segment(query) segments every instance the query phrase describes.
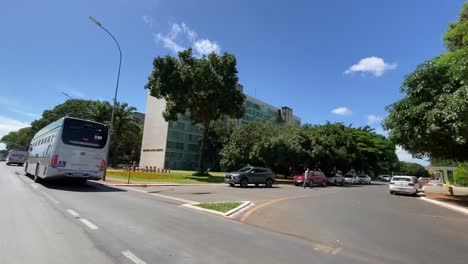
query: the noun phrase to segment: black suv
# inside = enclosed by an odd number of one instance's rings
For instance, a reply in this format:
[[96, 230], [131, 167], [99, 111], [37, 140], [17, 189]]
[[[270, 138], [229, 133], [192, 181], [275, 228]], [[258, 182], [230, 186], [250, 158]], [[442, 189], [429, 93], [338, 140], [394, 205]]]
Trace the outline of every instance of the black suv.
[[270, 169], [266, 168], [259, 167], [247, 166], [235, 172], [230, 172], [226, 174], [224, 182], [227, 183], [232, 187], [239, 183], [241, 187], [246, 187], [250, 184], [255, 184], [256, 187], [260, 184], [265, 184], [266, 187], [272, 187], [275, 179], [275, 175]]

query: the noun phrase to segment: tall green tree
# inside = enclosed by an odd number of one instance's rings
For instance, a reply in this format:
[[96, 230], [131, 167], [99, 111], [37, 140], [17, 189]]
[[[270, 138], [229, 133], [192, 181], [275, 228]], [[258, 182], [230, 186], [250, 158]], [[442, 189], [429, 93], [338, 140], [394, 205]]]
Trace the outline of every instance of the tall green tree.
[[88, 109], [86, 109], [86, 114], [90, 120], [91, 120], [102, 123], [109, 123], [111, 119], [112, 111], [112, 105], [107, 101], [96, 101], [92, 103]]
[[243, 105], [245, 97], [240, 88], [238, 81], [236, 65], [236, 59], [234, 55], [226, 53], [220, 56], [214, 53], [200, 58], [194, 57], [191, 49], [179, 52], [178, 59], [170, 56], [155, 58], [153, 64], [154, 68], [145, 87], [150, 90], [150, 94], [155, 97], [166, 101], [166, 106], [163, 116], [167, 121], [173, 121], [177, 120], [177, 114], [181, 114], [188, 113], [192, 122], [202, 126], [202, 133], [199, 164], [198, 169], [199, 173], [205, 173], [204, 166], [205, 148], [211, 122], [219, 119], [224, 116], [228, 116], [232, 118], [238, 118], [242, 117], [245, 111]]
[[468, 4], [465, 3], [460, 14], [458, 22], [450, 24], [449, 29], [445, 35], [444, 39], [448, 52], [429, 60], [418, 66], [416, 70], [406, 77], [401, 88], [401, 92], [406, 94], [404, 98], [387, 107], [389, 114], [384, 122], [384, 126], [389, 132], [390, 139], [417, 157], [430, 157], [435, 159], [468, 160], [468, 74], [467, 70], [468, 66]]

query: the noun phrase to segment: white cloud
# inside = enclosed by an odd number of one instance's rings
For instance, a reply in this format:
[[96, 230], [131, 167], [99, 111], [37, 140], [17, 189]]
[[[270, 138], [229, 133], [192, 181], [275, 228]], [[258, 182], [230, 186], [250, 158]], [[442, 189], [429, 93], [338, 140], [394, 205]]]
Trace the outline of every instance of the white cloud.
[[367, 116], [368, 124], [369, 125], [373, 125], [373, 124], [382, 122], [384, 118], [381, 116], [376, 115], [372, 114]]
[[352, 111], [346, 107], [337, 107], [339, 108], [334, 109], [331, 111], [333, 114], [340, 115], [351, 115], [352, 113]]
[[220, 53], [221, 49], [219, 45], [214, 41], [206, 39], [198, 39], [198, 34], [184, 23], [179, 24], [177, 23], [170, 23], [170, 31], [166, 34], [158, 33], [154, 35], [154, 39], [156, 43], [162, 43], [164, 47], [168, 49], [173, 53], [177, 53], [183, 50], [187, 47], [192, 47], [194, 50], [196, 55], [199, 56], [206, 55], [213, 52]]
[[180, 45], [174, 41], [175, 40], [171, 38], [158, 33], [159, 34], [154, 35], [156, 42], [162, 42], [164, 47], [172, 51], [173, 53], [177, 53], [185, 49], [185, 48]]
[[17, 120], [2, 116], [0, 116], [0, 138], [12, 131], [15, 131], [28, 126], [30, 125], [28, 123], [22, 122]]
[[197, 41], [194, 43], [194, 47], [197, 52], [202, 55], [207, 55], [214, 52], [214, 53], [218, 53], [220, 52], [220, 48], [216, 42], [211, 42], [210, 40], [204, 39], [202, 40]]
[[420, 164], [424, 166], [428, 166], [429, 165], [429, 161], [426, 160], [413, 158], [413, 157], [410, 153], [405, 150], [400, 146], [397, 146], [396, 149], [396, 153], [400, 161], [403, 161], [416, 163]]
[[387, 63], [381, 58], [372, 56], [367, 58], [361, 59], [358, 63], [353, 65], [343, 73], [348, 74], [350, 74], [356, 72], [370, 73], [377, 77], [379, 77], [383, 75], [383, 73], [389, 70], [393, 70], [397, 68], [397, 64], [395, 63]]
[[142, 18], [143, 22], [149, 26], [151, 28], [153, 28], [153, 24], [154, 20], [149, 16], [146, 15], [142, 16]]

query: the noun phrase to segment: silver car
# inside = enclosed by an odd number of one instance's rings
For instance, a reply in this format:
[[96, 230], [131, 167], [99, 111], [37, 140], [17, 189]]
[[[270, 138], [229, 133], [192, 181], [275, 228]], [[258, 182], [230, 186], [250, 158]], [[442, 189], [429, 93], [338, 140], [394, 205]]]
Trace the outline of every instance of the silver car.
[[367, 175], [361, 174], [357, 176], [358, 180], [358, 183], [361, 184], [367, 184], [367, 185], [371, 184], [371, 177], [370, 177]]
[[356, 175], [348, 174], [344, 176], [344, 183], [347, 184], [357, 184], [359, 180], [358, 179]]
[[399, 193], [417, 195], [419, 189], [419, 185], [416, 177], [412, 176], [393, 176], [391, 180], [390, 179], [389, 188], [390, 194], [395, 194]]

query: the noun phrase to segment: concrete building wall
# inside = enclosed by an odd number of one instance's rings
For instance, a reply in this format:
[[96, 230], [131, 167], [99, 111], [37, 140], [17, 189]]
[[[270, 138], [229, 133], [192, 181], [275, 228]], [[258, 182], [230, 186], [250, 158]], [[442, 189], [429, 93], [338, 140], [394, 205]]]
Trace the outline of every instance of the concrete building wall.
[[145, 119], [145, 123], [142, 142], [140, 162], [140, 167], [142, 168], [151, 166], [159, 168], [164, 168], [168, 131], [168, 122], [166, 122], [162, 116], [162, 112], [165, 110], [166, 104], [165, 100], [156, 98], [148, 94], [147, 101]]

